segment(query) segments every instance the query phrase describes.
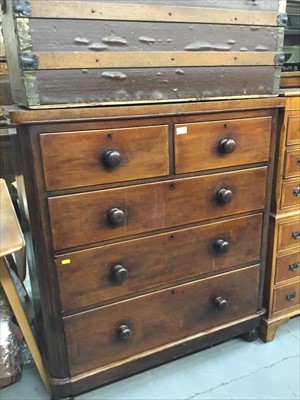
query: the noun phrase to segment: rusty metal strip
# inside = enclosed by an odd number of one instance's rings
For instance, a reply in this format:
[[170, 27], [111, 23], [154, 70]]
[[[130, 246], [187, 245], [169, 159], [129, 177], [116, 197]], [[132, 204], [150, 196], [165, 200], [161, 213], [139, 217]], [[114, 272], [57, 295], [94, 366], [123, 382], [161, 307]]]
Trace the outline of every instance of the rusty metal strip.
[[30, 17], [39, 18], [87, 19], [106, 20], [150, 21], [171, 22], [200, 23], [231, 24], [269, 26], [277, 26], [277, 21], [278, 13], [274, 12], [241, 10], [237, 10], [191, 7], [169, 6], [146, 5], [134, 4], [113, 4], [104, 2], [68, 1], [44, 1], [32, 0], [31, 7]]
[[104, 69], [119, 68], [142, 68], [165, 67], [181, 67], [204, 66], [235, 66], [274, 65], [275, 52], [264, 52], [260, 53], [254, 52], [232, 52], [228, 53], [212, 52], [145, 52], [141, 53], [137, 52], [110, 52], [99, 54], [99, 52], [36, 52], [35, 55], [38, 60], [38, 69], [44, 70], [49, 69], [94, 69], [100, 68]]

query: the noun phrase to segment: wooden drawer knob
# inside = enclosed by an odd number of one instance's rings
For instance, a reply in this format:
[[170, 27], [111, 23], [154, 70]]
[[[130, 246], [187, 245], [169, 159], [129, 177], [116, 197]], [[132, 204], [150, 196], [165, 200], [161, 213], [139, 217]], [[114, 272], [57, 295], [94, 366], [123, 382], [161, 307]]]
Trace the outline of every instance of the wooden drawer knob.
[[117, 334], [120, 340], [121, 339], [123, 341], [128, 341], [132, 336], [132, 332], [130, 328], [125, 324], [121, 324], [117, 329]]
[[223, 203], [228, 203], [232, 201], [233, 195], [232, 191], [229, 189], [227, 189], [223, 188], [218, 191], [217, 196], [218, 200]]
[[228, 252], [230, 248], [230, 243], [228, 241], [221, 239], [220, 239], [215, 242], [215, 247], [218, 252], [222, 254], [224, 254]]
[[124, 223], [125, 219], [125, 213], [122, 209], [116, 207], [109, 209], [109, 210], [107, 214], [109, 222], [113, 225], [120, 225]]
[[104, 152], [102, 158], [105, 165], [106, 166], [110, 168], [115, 168], [120, 165], [121, 161], [121, 153], [115, 150], [108, 150]]
[[229, 304], [227, 300], [221, 297], [217, 297], [214, 301], [215, 304], [219, 310], [223, 311], [227, 309], [228, 309], [229, 305]]
[[128, 279], [129, 273], [128, 275], [128, 270], [122, 265], [118, 264], [113, 267], [112, 270], [111, 270], [114, 281], [118, 283], [122, 283]]
[[223, 140], [222, 138], [219, 142], [218, 148], [220, 153], [224, 154], [228, 154], [234, 152], [236, 148], [236, 143], [234, 139], [230, 138], [224, 138]]

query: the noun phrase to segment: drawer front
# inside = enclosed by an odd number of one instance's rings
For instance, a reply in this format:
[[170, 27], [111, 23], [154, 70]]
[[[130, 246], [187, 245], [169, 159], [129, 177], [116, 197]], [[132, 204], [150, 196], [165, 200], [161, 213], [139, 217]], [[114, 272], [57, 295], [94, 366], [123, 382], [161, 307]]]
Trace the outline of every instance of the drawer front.
[[279, 312], [296, 306], [300, 304], [299, 300], [300, 282], [299, 280], [296, 282], [274, 290], [273, 313]]
[[300, 149], [295, 149], [297, 150], [289, 150], [286, 152], [284, 176], [286, 178], [300, 176]]
[[277, 257], [276, 266], [275, 283], [277, 283], [290, 279], [296, 278], [300, 276], [300, 254], [298, 250], [297, 252], [281, 257]]
[[300, 183], [299, 179], [296, 180], [283, 182], [282, 188], [281, 203], [281, 208], [296, 207], [300, 207]]
[[300, 144], [300, 117], [299, 115], [293, 116], [289, 115], [291, 116], [288, 116], [287, 125], [287, 143], [288, 145], [293, 144]]
[[79, 187], [151, 177], [168, 175], [169, 171], [168, 140], [168, 128], [165, 124], [161, 126], [153, 126], [118, 129], [108, 129], [104, 130], [41, 134], [40, 140], [45, 180], [47, 190], [53, 190]]
[[133, 299], [106, 306], [64, 318], [64, 324], [71, 376], [118, 361], [187, 337], [209, 329], [252, 314], [256, 312], [257, 308], [258, 285], [259, 279], [259, 267], [255, 266], [195, 282], [177, 286]]
[[158, 288], [166, 287], [184, 280], [193, 279], [206, 274], [212, 275], [241, 264], [257, 262], [260, 258], [260, 247], [262, 223], [262, 214], [239, 218], [171, 232], [154, 236], [105, 246], [93, 249], [65, 254], [56, 258], [62, 308], [64, 312], [70, 312], [80, 308], [122, 298]]
[[265, 161], [269, 159], [269, 154], [271, 127], [271, 117], [265, 118], [256, 118], [248, 119], [228, 120], [213, 122], [192, 123], [184, 125], [175, 125], [175, 147], [176, 173], [181, 173], [246, 164], [261, 162]]
[[234, 214], [264, 208], [266, 185], [267, 167], [262, 167], [251, 169], [175, 180], [86, 193], [81, 194], [51, 197], [48, 200], [54, 248], [61, 249], [116, 238], [162, 229]]
[[300, 250], [300, 222], [299, 217], [297, 218], [292, 220], [288, 222], [285, 222], [279, 223], [278, 240], [278, 251], [285, 250], [290, 248], [294, 248]]

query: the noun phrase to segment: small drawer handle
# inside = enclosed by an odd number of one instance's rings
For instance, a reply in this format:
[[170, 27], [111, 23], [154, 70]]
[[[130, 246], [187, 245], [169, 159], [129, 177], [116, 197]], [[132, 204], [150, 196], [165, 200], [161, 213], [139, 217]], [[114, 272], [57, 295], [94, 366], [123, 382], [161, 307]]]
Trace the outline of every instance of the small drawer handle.
[[226, 311], [224, 310], [228, 309], [229, 305], [228, 301], [225, 299], [219, 296], [220, 297], [215, 298], [214, 303], [220, 311]]
[[293, 188], [293, 196], [298, 197], [300, 197], [300, 187], [297, 187]]
[[103, 153], [102, 158], [102, 159], [105, 165], [106, 166], [110, 168], [115, 168], [119, 166], [122, 158], [120, 152], [116, 150], [107, 150]]
[[112, 208], [108, 210], [107, 216], [110, 223], [115, 226], [123, 224], [125, 220], [125, 213], [122, 209], [115, 207]]
[[233, 192], [229, 189], [223, 188], [219, 190], [217, 194], [217, 198], [220, 202], [224, 203], [228, 203], [232, 201], [233, 197]]
[[128, 341], [132, 336], [132, 330], [125, 324], [121, 324], [117, 329], [117, 334], [120, 340], [121, 339], [123, 341]]
[[295, 262], [293, 263], [288, 266], [288, 270], [293, 272], [297, 270], [299, 267], [299, 262]]
[[294, 233], [293, 231], [291, 235], [292, 239], [298, 240], [296, 239], [300, 239], [300, 231], [295, 231]]
[[298, 157], [296, 161], [296, 165], [300, 166], [300, 157]]
[[292, 292], [286, 295], [286, 301], [290, 302], [295, 300], [296, 298], [296, 292]]
[[215, 248], [219, 253], [224, 254], [228, 252], [230, 248], [230, 243], [227, 241], [223, 239], [218, 239], [214, 244]]
[[224, 138], [220, 140], [218, 146], [219, 152], [223, 154], [228, 154], [234, 152], [236, 148], [236, 143], [234, 139], [232, 138]]
[[119, 264], [114, 266], [113, 267], [111, 270], [112, 276], [115, 282], [120, 283], [122, 283], [128, 279], [129, 275], [128, 270], [122, 265]]

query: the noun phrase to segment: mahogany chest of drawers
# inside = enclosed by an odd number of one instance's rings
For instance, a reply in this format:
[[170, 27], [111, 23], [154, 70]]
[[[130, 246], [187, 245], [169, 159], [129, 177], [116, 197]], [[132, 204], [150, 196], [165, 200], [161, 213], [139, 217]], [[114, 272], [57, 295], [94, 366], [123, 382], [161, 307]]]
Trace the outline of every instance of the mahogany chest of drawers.
[[271, 189], [278, 110], [285, 103], [282, 98], [253, 99], [183, 104], [53, 110], [34, 110], [10, 109], [10, 126], [17, 129], [17, 135], [12, 135], [20, 152], [20, 161], [17, 181], [25, 220], [24, 227], [31, 235], [31, 272], [37, 319], [37, 327], [55, 397], [71, 396], [236, 336], [243, 335], [250, 340], [255, 339], [262, 313], [262, 293], [265, 265]]
[[268, 312], [262, 321], [261, 336], [266, 342], [273, 339], [279, 325], [287, 322], [291, 317], [299, 314], [300, 309], [300, 204], [300, 95], [288, 96], [288, 90], [285, 98], [286, 102], [280, 139], [278, 140], [271, 213], [266, 284], [264, 302]]

